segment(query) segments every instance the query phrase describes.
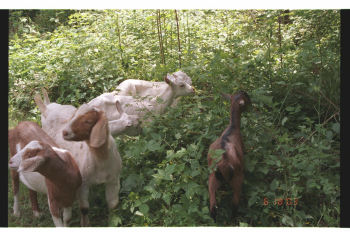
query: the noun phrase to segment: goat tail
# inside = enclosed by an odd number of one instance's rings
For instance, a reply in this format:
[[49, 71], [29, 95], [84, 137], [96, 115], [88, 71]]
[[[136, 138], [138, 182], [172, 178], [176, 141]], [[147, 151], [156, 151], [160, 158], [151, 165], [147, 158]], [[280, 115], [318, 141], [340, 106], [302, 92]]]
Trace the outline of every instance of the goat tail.
[[36, 94], [34, 97], [34, 100], [39, 109], [42, 115], [43, 114], [46, 118], [46, 104], [44, 104], [43, 100], [41, 98], [40, 94]]
[[227, 160], [225, 161], [227, 165], [227, 181], [230, 181], [233, 177], [234, 173], [234, 169], [233, 165], [234, 161], [233, 161], [231, 156], [230, 156], [225, 152], [223, 155], [223, 159]]
[[217, 166], [215, 172], [215, 176], [218, 180], [223, 181], [225, 181], [224, 180], [228, 182], [233, 178], [234, 174], [234, 168], [232, 164], [229, 159], [230, 159], [226, 152], [223, 155], [222, 159], [224, 159], [224, 162], [219, 166]]

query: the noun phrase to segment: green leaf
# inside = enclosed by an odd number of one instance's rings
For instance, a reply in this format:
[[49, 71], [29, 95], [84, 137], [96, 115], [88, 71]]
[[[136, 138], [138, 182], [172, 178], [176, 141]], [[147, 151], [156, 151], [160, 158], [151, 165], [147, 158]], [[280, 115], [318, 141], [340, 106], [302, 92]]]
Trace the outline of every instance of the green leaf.
[[287, 117], [284, 117], [281, 122], [282, 126], [283, 126], [288, 119]]
[[292, 218], [288, 217], [290, 216], [284, 215], [282, 219], [282, 224], [289, 226], [294, 226], [294, 222], [293, 222]]
[[341, 133], [340, 132], [340, 124], [338, 123], [333, 123], [331, 128], [332, 128], [333, 131], [337, 134]]
[[244, 222], [239, 222], [239, 227], [248, 227], [248, 223]]
[[210, 153], [212, 159], [217, 160], [222, 157], [222, 154], [225, 153], [225, 150], [221, 149], [217, 149], [215, 150], [209, 150], [209, 154]]
[[181, 134], [180, 133], [177, 133], [176, 135], [175, 133], [175, 137], [176, 139], [180, 139], [181, 138]]
[[289, 106], [285, 108], [287, 109], [286, 110], [288, 111], [292, 111], [296, 108]]
[[149, 206], [147, 204], [143, 204], [139, 206], [140, 213], [141, 211], [144, 215], [148, 213], [149, 209]]
[[271, 96], [260, 95], [259, 97], [259, 101], [269, 106], [272, 106], [273, 102], [272, 99], [274, 98]]
[[110, 221], [109, 226], [116, 227], [120, 225], [122, 225], [122, 220], [119, 216], [115, 215], [112, 215]]
[[275, 179], [271, 182], [270, 187], [271, 191], [275, 191], [279, 184], [278, 180], [276, 179]]
[[172, 196], [168, 193], [164, 193], [162, 197], [163, 200], [169, 205], [170, 205], [171, 197]]
[[255, 194], [254, 196], [250, 197], [248, 201], [248, 207], [250, 207], [254, 204], [256, 203], [257, 197]]
[[269, 168], [265, 166], [261, 166], [258, 170], [264, 174], [266, 175], [269, 171]]

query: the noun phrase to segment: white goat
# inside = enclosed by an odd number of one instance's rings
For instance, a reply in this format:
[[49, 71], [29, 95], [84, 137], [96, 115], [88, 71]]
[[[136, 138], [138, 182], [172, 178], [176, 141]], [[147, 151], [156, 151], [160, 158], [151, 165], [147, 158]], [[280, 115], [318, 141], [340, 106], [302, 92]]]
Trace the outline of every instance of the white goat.
[[[147, 112], [158, 113], [163, 113], [166, 109], [169, 106], [173, 103], [174, 99], [180, 96], [185, 96], [194, 93], [194, 89], [191, 85], [191, 79], [184, 73], [180, 71], [171, 75], [167, 75], [165, 78], [165, 82], [153, 82], [141, 80], [136, 80], [130, 79], [123, 82], [117, 87], [117, 90], [110, 93], [105, 93], [91, 100], [88, 104], [104, 110], [109, 121], [115, 120], [120, 117], [117, 111], [113, 108], [107, 107], [115, 104], [116, 100], [120, 102], [125, 112], [129, 115], [137, 115], [140, 120]], [[111, 130], [112, 135], [116, 134], [115, 130]], [[127, 96], [127, 94], [131, 94], [133, 96]]]
[[[72, 205], [75, 199], [77, 190], [80, 187], [82, 180], [79, 169], [69, 151], [58, 148], [54, 141], [34, 122], [25, 121], [19, 123], [17, 127], [9, 131], [9, 138], [11, 157], [9, 164], [11, 171], [13, 182], [14, 190], [17, 189], [14, 194], [15, 199], [14, 208], [14, 213], [19, 215], [18, 200], [18, 175], [21, 180], [30, 190], [47, 194], [48, 198], [49, 207], [55, 226], [68, 226], [70, 220], [72, 215]], [[38, 205], [36, 196], [31, 195], [33, 211], [38, 216]], [[13, 147], [16, 146], [16, 154], [13, 154]], [[63, 223], [61, 215], [63, 209]], [[17, 173], [17, 175], [12, 174]]]
[[[133, 79], [127, 79], [119, 84], [116, 89], [118, 95], [129, 96], [137, 96], [144, 97], [148, 96], [153, 97], [159, 96], [163, 89], [168, 87], [168, 84], [165, 82], [155, 82]], [[174, 73], [171, 75], [167, 74], [175, 85], [183, 85], [186, 83], [190, 88], [192, 84], [191, 78], [185, 73], [181, 71], [179, 71]], [[175, 97], [181, 96], [181, 94], [177, 94], [179, 95]], [[183, 94], [186, 95], [188, 94]]]
[[[70, 150], [79, 167], [82, 177], [82, 183], [81, 187], [78, 191], [78, 196], [81, 213], [81, 226], [86, 226], [89, 224], [88, 215], [89, 202], [88, 201], [89, 189], [91, 185], [105, 183], [106, 189], [106, 198], [109, 209], [115, 208], [119, 201], [119, 196], [120, 182], [119, 178], [122, 165], [121, 159], [114, 140], [109, 131], [107, 119], [103, 111], [85, 104], [76, 109], [72, 107], [63, 114], [63, 109], [69, 109], [66, 106], [54, 103], [45, 105], [37, 94], [35, 100], [41, 111], [43, 129], [50, 135], [51, 135], [57, 144], [66, 149]], [[62, 123], [58, 123], [53, 120], [57, 114], [64, 118], [68, 118], [68, 120]], [[117, 111], [120, 107], [119, 102], [116, 102]], [[116, 120], [116, 125], [123, 120]], [[123, 112], [119, 112], [123, 119]], [[75, 140], [73, 142], [66, 140]]]

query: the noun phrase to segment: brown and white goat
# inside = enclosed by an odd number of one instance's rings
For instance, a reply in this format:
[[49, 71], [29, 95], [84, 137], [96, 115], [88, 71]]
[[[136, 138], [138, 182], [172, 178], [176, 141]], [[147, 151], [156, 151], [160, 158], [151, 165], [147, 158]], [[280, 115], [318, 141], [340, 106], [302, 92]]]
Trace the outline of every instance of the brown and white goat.
[[[77, 110], [69, 122], [65, 126], [62, 131], [63, 138], [68, 141], [78, 141], [73, 143], [79, 144], [82, 140], [84, 145], [80, 147], [87, 150], [86, 157], [77, 157], [82, 174], [84, 179], [80, 193], [80, 204], [82, 215], [81, 225], [85, 226], [89, 224], [88, 220], [87, 211], [89, 206], [88, 197], [90, 185], [104, 183], [106, 184], [106, 198], [109, 209], [112, 209], [116, 207], [119, 201], [120, 177], [122, 165], [122, 161], [113, 137], [109, 131], [108, 120], [105, 114], [105, 112], [95, 107], [92, 107], [87, 104], [82, 104]], [[120, 103], [116, 101], [116, 107], [121, 108]]]
[[[55, 226], [68, 226], [71, 216], [72, 205], [76, 197], [76, 193], [82, 182], [82, 180], [79, 169], [69, 151], [58, 148], [54, 141], [34, 122], [25, 121], [20, 123], [16, 128], [9, 131], [9, 137], [11, 156], [9, 163], [13, 180], [14, 191], [17, 188], [17, 192], [14, 193], [15, 201], [14, 212], [18, 211], [18, 176], [25, 185], [32, 191], [42, 192], [48, 194], [48, 199], [49, 207]], [[38, 212], [37, 198], [35, 194], [35, 199], [31, 198], [33, 209]], [[16, 154], [13, 154], [14, 145], [16, 148]], [[63, 223], [61, 218], [63, 212]]]
[[[36, 95], [35, 100], [41, 112], [41, 120], [43, 129], [49, 134], [60, 147], [67, 149], [71, 152], [78, 165], [82, 178], [82, 184], [78, 192], [78, 196], [81, 215], [81, 226], [89, 226], [89, 221], [88, 215], [89, 203], [88, 199], [90, 186], [104, 183], [106, 199], [109, 209], [115, 208], [119, 202], [120, 176], [122, 166], [122, 162], [114, 140], [110, 132], [109, 123], [104, 111], [98, 108], [84, 104], [77, 109], [73, 106], [50, 103], [45, 90], [43, 102], [40, 95]], [[127, 125], [124, 121], [129, 117], [121, 110], [120, 102], [114, 102], [115, 106], [121, 115], [120, 119], [114, 120], [114, 129], [121, 130]], [[121, 128], [116, 127], [120, 124]]]
[[[210, 202], [210, 216], [216, 221], [217, 208], [216, 197], [216, 192], [221, 185], [225, 182], [229, 183], [229, 184], [233, 190], [233, 196], [232, 200], [233, 206], [233, 211], [236, 211], [238, 206], [241, 189], [244, 177], [243, 168], [244, 168], [243, 157], [243, 145], [240, 130], [241, 111], [242, 113], [250, 103], [250, 98], [244, 91], [240, 91], [233, 95], [223, 94], [223, 97], [231, 101], [230, 112], [230, 124], [222, 133], [218, 139], [210, 145], [207, 158], [209, 167], [214, 167], [214, 170], [210, 173], [208, 185]], [[219, 149], [224, 150], [220, 162], [219, 160], [215, 165], [213, 156], [214, 152]]]
[[[10, 157], [12, 157], [23, 148], [31, 141], [40, 139], [45, 142], [53, 146], [57, 146], [55, 142], [43, 132], [39, 126], [33, 122], [25, 121], [19, 123], [16, 127], [8, 131], [8, 139], [9, 143]], [[13, 212], [15, 216], [20, 216], [19, 205], [19, 183], [20, 177], [24, 183], [31, 183], [36, 180], [39, 183], [44, 183], [44, 176], [36, 172], [31, 175], [20, 176], [17, 170], [11, 169], [10, 172], [11, 176], [14, 200]], [[30, 199], [32, 206], [33, 213], [35, 217], [40, 217], [39, 208], [37, 198], [37, 192], [32, 190], [29, 186], [29, 191]], [[47, 189], [45, 184], [42, 185], [36, 184], [37, 188], [39, 188], [39, 192], [43, 193], [47, 193]]]

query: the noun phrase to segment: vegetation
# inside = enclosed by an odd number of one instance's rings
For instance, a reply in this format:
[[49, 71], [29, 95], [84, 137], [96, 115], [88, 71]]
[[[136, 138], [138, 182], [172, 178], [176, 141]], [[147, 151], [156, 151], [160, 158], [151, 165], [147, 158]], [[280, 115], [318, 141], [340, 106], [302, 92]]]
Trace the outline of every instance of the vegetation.
[[[340, 119], [339, 110], [340, 82], [339, 74], [340, 46], [339, 36], [340, 14], [335, 10], [247, 10], [243, 11], [223, 10], [157, 10], [53, 11], [41, 10], [32, 15], [33, 11], [10, 11], [9, 75], [9, 122], [10, 128], [22, 120], [40, 121], [40, 115], [32, 97], [43, 87], [47, 88], [51, 101], [78, 106], [105, 92], [112, 91], [123, 80], [133, 78], [160, 82], [165, 74], [181, 69], [191, 77], [196, 90], [196, 95], [182, 98], [177, 107], [169, 109], [164, 115], [155, 115], [155, 120], [145, 127], [141, 135], [134, 137], [123, 136], [116, 138], [123, 162], [121, 181], [120, 202], [116, 210], [108, 213], [102, 186], [95, 186], [91, 192], [89, 213], [92, 226], [323, 226], [339, 227], [340, 214], [340, 185], [339, 181], [340, 161]], [[252, 107], [242, 115], [241, 124], [245, 147], [245, 178], [238, 216], [232, 219], [229, 204], [232, 193], [229, 188], [219, 191], [218, 202], [220, 208], [217, 224], [210, 217], [207, 185], [209, 170], [206, 157], [210, 143], [216, 139], [229, 122], [229, 104], [220, 96], [220, 92], [232, 93], [244, 89], [252, 98]], [[26, 216], [17, 220], [12, 214], [13, 197], [9, 180], [9, 226], [53, 226], [48, 210], [45, 196], [41, 196], [40, 203], [45, 213], [43, 218], [32, 220], [29, 200], [22, 187], [22, 213]], [[79, 211], [76, 203], [74, 208], [72, 226], [79, 226]]]

